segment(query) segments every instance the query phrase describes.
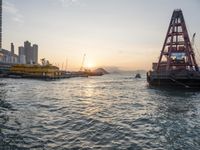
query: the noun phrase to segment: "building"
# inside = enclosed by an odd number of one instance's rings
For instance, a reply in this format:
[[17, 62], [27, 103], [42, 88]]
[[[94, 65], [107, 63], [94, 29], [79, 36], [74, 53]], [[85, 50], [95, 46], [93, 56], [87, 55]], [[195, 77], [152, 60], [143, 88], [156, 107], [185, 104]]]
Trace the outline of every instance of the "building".
[[38, 45], [34, 44], [32, 47], [31, 44], [29, 41], [24, 42], [24, 47], [19, 47], [19, 56], [15, 54], [14, 44], [12, 43], [11, 42], [11, 47], [10, 51], [8, 50], [2, 49], [2, 0], [0, 0], [0, 63], [15, 64], [19, 63], [22, 64], [37, 64], [38, 62]]
[[11, 50], [10, 51], [5, 49], [2, 49], [1, 47], [0, 58], [0, 62], [2, 63], [13, 64], [17, 64], [18, 62], [18, 54], [17, 56], [14, 52], [14, 45], [15, 44], [11, 43]]
[[32, 64], [32, 58], [31, 60], [32, 50], [31, 43], [29, 41], [25, 41], [24, 44], [24, 48], [26, 60], [27, 65], [28, 64]]
[[2, 48], [2, 0], [0, 0], [0, 51]]
[[15, 44], [11, 43], [11, 50], [10, 51], [5, 49], [1, 49], [0, 56], [0, 61], [1, 63], [12, 64], [17, 64], [18, 62], [18, 54], [17, 56], [14, 52], [14, 45]]
[[20, 46], [18, 49], [18, 55], [25, 55], [25, 50], [23, 46]]
[[34, 64], [38, 64], [38, 45], [34, 44], [32, 47], [32, 59]]
[[23, 46], [20, 46], [18, 49], [18, 53], [19, 57], [18, 55], [19, 59], [18, 61], [19, 63], [20, 64], [26, 64], [26, 61], [25, 50]]
[[38, 62], [38, 45], [34, 44], [32, 47], [31, 44], [29, 41], [25, 41], [24, 44], [24, 52], [26, 59], [26, 63], [29, 64], [37, 64]]
[[1, 63], [16, 64], [18, 63], [18, 56], [16, 54], [12, 54], [12, 52], [4, 49], [1, 49], [1, 58], [0, 59]]

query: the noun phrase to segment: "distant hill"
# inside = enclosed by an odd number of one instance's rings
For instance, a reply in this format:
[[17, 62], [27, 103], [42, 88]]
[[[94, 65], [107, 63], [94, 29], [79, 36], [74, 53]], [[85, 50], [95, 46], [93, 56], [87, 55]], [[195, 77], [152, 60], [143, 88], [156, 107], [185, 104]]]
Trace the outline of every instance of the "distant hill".
[[142, 70], [131, 70], [133, 71], [129, 70], [131, 71], [125, 70], [118, 70], [114, 71], [116, 70], [110, 71], [109, 69], [109, 73], [112, 74], [137, 74], [138, 73], [143, 74], [147, 72], [148, 71]]
[[105, 67], [101, 67], [103, 68], [111, 74], [129, 74], [138, 73], [142, 74], [148, 72], [145, 70], [134, 70], [136, 69], [130, 70], [124, 70], [114, 66], [113, 67], [111, 66], [112, 67], [107, 66], [103, 66]]
[[104, 74], [108, 74], [110, 73], [105, 70], [106, 69], [101, 68], [97, 68], [99, 69], [95, 69], [93, 72], [100, 74], [106, 75]]

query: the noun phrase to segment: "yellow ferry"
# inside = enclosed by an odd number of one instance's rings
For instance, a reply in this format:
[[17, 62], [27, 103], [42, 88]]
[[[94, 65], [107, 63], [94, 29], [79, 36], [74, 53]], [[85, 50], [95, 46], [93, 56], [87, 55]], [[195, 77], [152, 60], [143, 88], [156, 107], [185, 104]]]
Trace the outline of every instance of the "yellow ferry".
[[35, 78], [57, 78], [61, 77], [62, 73], [59, 69], [58, 67], [50, 65], [51, 64], [43, 66], [41, 65], [36, 65], [20, 64], [15, 64], [17, 65], [12, 65], [10, 69], [10, 73], [8, 74], [13, 75], [14, 75], [22, 77]]

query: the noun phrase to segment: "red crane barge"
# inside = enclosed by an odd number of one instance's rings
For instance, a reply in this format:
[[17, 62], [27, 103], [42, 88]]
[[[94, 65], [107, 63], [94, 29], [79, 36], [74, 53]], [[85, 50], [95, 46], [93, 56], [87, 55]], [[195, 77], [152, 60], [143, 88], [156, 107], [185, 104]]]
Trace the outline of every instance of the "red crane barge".
[[200, 88], [200, 74], [198, 65], [195, 58], [195, 54], [189, 37], [184, 18], [182, 11], [179, 8], [178, 10], [174, 10], [169, 26], [167, 33], [162, 50], [160, 55], [159, 60], [157, 63], [153, 63], [152, 71], [147, 72], [147, 80], [150, 86], [175, 86], [187, 88]]

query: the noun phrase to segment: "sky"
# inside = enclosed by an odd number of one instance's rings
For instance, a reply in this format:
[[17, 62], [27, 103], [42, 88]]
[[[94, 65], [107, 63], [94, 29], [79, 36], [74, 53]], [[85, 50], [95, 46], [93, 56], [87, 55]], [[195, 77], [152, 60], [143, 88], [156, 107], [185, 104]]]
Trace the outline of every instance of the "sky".
[[67, 60], [69, 70], [76, 70], [80, 68], [84, 54], [86, 54], [86, 58], [85, 65], [93, 67], [117, 67], [124, 70], [136, 70], [141, 69], [150, 70], [153, 62], [157, 61], [161, 50], [173, 10], [178, 8], [182, 9], [190, 35], [196, 32], [196, 47], [200, 49], [200, 0], [3, 0], [3, 48], [10, 49], [10, 44], [12, 41], [15, 45], [15, 53], [18, 53], [18, 46], [22, 46], [24, 41], [28, 40], [33, 44], [39, 44], [39, 58], [46, 58], [53, 64], [59, 65], [60, 67], [65, 66]]

